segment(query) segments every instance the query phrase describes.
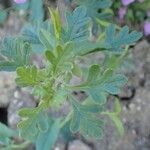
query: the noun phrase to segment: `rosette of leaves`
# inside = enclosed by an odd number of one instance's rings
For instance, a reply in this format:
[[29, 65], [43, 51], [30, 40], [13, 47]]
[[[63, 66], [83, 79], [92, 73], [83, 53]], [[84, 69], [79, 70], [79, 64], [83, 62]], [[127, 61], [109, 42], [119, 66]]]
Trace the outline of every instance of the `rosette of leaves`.
[[[36, 144], [36, 150], [41, 149], [48, 150], [53, 147], [57, 139], [59, 133], [64, 126], [69, 123], [71, 132], [76, 133], [76, 132], [81, 133], [84, 137], [88, 138], [90, 137], [98, 139], [102, 137], [103, 133], [104, 121], [101, 116], [108, 114], [115, 123], [117, 127], [121, 127], [116, 120], [119, 115], [120, 110], [111, 115], [106, 111], [105, 104], [106, 104], [108, 95], [114, 95], [118, 94], [121, 88], [127, 81], [126, 77], [122, 74], [116, 74], [116, 67], [111, 67], [105, 61], [105, 66], [97, 64], [91, 64], [88, 68], [88, 77], [83, 76], [81, 67], [76, 62], [77, 59], [84, 58], [88, 54], [99, 52], [116, 56], [116, 59], [120, 59], [121, 56], [124, 55], [125, 47], [132, 44], [141, 38], [141, 33], [134, 31], [130, 33], [129, 32], [127, 27], [122, 28], [120, 31], [116, 31], [114, 25], [109, 25], [106, 29], [105, 36], [101, 41], [97, 40], [93, 42], [89, 40], [90, 32], [90, 21], [92, 20], [88, 15], [86, 7], [82, 6], [76, 8], [73, 12], [66, 12], [66, 25], [61, 25], [61, 21], [58, 10], [50, 9], [51, 19], [48, 28], [39, 27], [35, 37], [43, 48], [43, 52], [46, 60], [45, 68], [40, 69], [32, 64], [27, 63], [24, 61], [16, 68], [17, 75], [16, 82], [20, 87], [27, 87], [29, 86], [33, 88], [32, 92], [34, 96], [39, 97], [39, 102], [36, 108], [24, 108], [19, 111], [19, 113], [21, 120], [18, 126], [21, 137], [31, 141]], [[59, 110], [61, 106], [65, 101], [69, 101], [72, 109], [67, 116], [61, 116], [57, 118], [52, 117], [48, 112], [49, 108], [54, 108], [55, 110]], [[3, 50], [1, 54], [7, 57], [8, 62], [14, 61], [18, 61], [18, 59], [13, 60], [13, 53], [11, 53], [12, 48], [10, 44], [9, 48]], [[74, 90], [81, 90], [85, 91], [87, 95], [87, 99], [83, 99], [81, 103], [78, 98], [72, 94]], [[23, 41], [31, 46], [34, 42], [30, 41], [32, 35], [30, 31], [26, 30], [27, 35], [23, 35]], [[75, 76], [81, 77], [84, 81], [77, 85], [73, 85], [69, 82]], [[21, 56], [28, 50], [19, 48], [18, 50], [20, 55], [21, 60], [25, 60]], [[0, 70], [7, 70], [7, 68], [3, 69], [3, 64]], [[23, 44], [21, 44], [22, 48]], [[107, 62], [109, 62], [108, 58]]]

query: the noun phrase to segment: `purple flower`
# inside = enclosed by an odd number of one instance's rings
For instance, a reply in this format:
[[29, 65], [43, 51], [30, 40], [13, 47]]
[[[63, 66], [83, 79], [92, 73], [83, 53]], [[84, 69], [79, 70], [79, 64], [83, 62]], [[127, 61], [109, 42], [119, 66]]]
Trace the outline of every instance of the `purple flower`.
[[18, 4], [22, 4], [26, 2], [28, 0], [14, 0], [14, 2]]
[[146, 36], [150, 35], [150, 21], [146, 21], [144, 24], [144, 32], [145, 36]]
[[136, 0], [121, 0], [123, 5], [126, 6], [134, 2]]
[[125, 7], [120, 7], [118, 13], [119, 19], [122, 20], [123, 20], [126, 14], [127, 10], [127, 8]]

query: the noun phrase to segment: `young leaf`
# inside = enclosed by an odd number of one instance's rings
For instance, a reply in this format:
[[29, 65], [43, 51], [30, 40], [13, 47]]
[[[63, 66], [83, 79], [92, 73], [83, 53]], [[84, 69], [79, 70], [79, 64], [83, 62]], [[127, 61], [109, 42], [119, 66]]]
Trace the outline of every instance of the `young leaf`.
[[49, 7], [49, 10], [51, 17], [54, 28], [56, 39], [59, 40], [61, 35], [61, 27], [62, 29], [61, 24], [61, 19], [59, 14], [59, 10], [57, 9], [55, 10], [51, 8], [51, 10]]
[[52, 104], [52, 108], [53, 107], [56, 109], [58, 109], [60, 105], [62, 105], [66, 99], [68, 94], [68, 92], [62, 89], [60, 89], [54, 94], [53, 98], [51, 106]]
[[64, 47], [58, 46], [57, 45], [56, 50], [57, 56], [55, 56], [52, 52], [48, 51], [46, 51], [46, 55], [47, 59], [51, 62], [53, 69], [52, 69], [54, 74], [57, 74], [59, 71], [59, 75], [61, 71], [62, 73], [70, 71], [73, 67], [72, 61], [73, 62], [74, 55], [72, 49], [73, 51], [73, 46], [74, 46], [72, 42], [68, 43], [66, 43]]
[[[88, 137], [90, 137], [98, 139], [102, 137], [103, 133], [102, 129], [103, 125], [103, 122], [94, 116], [93, 110], [92, 106], [88, 106], [88, 108], [86, 105], [82, 105], [74, 99], [72, 101], [73, 108], [73, 112], [70, 128], [72, 132], [80, 132], [83, 136]], [[98, 106], [101, 108], [103, 108], [100, 105]], [[102, 111], [102, 109], [97, 110], [100, 111]]]
[[122, 75], [116, 74], [118, 75], [114, 75], [112, 70], [106, 70], [100, 77], [100, 69], [98, 65], [94, 65], [90, 67], [87, 80], [83, 83], [79, 85], [73, 87], [69, 87], [75, 90], [83, 90], [87, 92], [92, 98], [96, 103], [102, 104], [106, 102], [106, 99], [107, 93], [112, 94], [118, 94], [120, 90], [121, 86], [123, 86], [127, 81], [126, 77]]
[[21, 136], [26, 139], [29, 140], [34, 141], [37, 137], [37, 136], [43, 132], [47, 132], [49, 124], [48, 126], [48, 118], [46, 113], [39, 111], [39, 110], [38, 106], [37, 108], [32, 108], [34, 109], [29, 108], [25, 108], [20, 110], [19, 113], [19, 114], [22, 118], [21, 117], [22, 121], [18, 124], [19, 131]]
[[76, 64], [74, 62], [72, 72], [75, 76], [80, 77], [82, 76], [82, 71], [80, 67]]
[[0, 56], [1, 54], [4, 59], [0, 60], [0, 70], [7, 71], [13, 71], [18, 67], [25, 66], [23, 65], [28, 65], [30, 61], [30, 59], [29, 61], [31, 49], [30, 44], [27, 44], [29, 43], [23, 41], [22, 39], [18, 38], [5, 38], [4, 40], [2, 49], [0, 51]]
[[45, 31], [47, 30], [41, 29], [39, 33], [39, 36], [41, 43], [46, 47], [44, 48], [52, 51], [54, 47], [53, 46], [55, 43], [55, 39], [54, 41], [52, 34], [51, 36], [50, 32]]
[[87, 11], [85, 7], [81, 6], [79, 7], [77, 7], [71, 14], [70, 12], [66, 13], [67, 27], [68, 28], [64, 28], [63, 38], [65, 42], [71, 41], [80, 42], [78, 41], [86, 40], [88, 38], [89, 34], [88, 26], [89, 26], [90, 19], [91, 18], [87, 17]]
[[117, 36], [116, 34], [115, 27], [116, 26], [112, 24], [110, 25], [106, 28], [106, 36], [105, 43], [110, 45], [111, 49], [108, 50], [114, 53], [121, 53], [124, 49], [122, 48], [128, 45], [131, 45], [135, 43], [137, 41], [142, 37], [142, 33], [134, 31], [133, 30], [130, 34], [129, 32], [129, 28], [126, 26], [123, 27], [118, 34]]
[[35, 145], [36, 143], [36, 150], [52, 150], [53, 147], [57, 139], [60, 129], [60, 121], [61, 120], [57, 119], [51, 124], [53, 125], [50, 125], [48, 131], [45, 133], [40, 134], [37, 139]]
[[17, 72], [18, 77], [16, 78], [16, 82], [18, 85], [23, 87], [36, 85], [38, 83], [37, 74], [37, 68], [34, 66], [29, 66], [27, 67], [21, 67], [17, 68], [16, 72]]

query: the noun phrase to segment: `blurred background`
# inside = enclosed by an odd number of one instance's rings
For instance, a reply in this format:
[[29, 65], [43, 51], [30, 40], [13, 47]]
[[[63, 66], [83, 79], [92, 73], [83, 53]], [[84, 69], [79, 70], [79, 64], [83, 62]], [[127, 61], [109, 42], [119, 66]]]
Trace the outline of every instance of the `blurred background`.
[[[126, 60], [121, 67], [120, 70], [125, 73], [129, 80], [127, 85], [123, 89], [119, 96], [121, 97], [122, 111], [121, 118], [125, 128], [125, 136], [120, 137], [111, 123], [105, 130], [105, 135], [103, 139], [94, 141], [92, 140], [87, 140], [78, 135], [71, 136], [69, 132], [65, 132], [65, 138], [59, 138], [55, 147], [54, 150], [150, 150], [150, 39], [150, 0], [113, 0], [112, 6], [105, 11], [111, 15], [111, 19], [108, 21], [121, 26], [128, 25], [132, 29], [143, 32], [143, 37], [136, 45], [131, 47]], [[64, 13], [67, 9], [72, 10], [78, 5], [72, 0], [27, 0], [22, 4], [18, 4], [11, 0], [0, 0], [0, 45], [6, 36], [15, 36], [20, 34], [25, 29], [26, 25], [38, 20], [43, 21], [49, 18], [48, 7], [58, 7], [63, 21], [65, 20], [65, 15]], [[17, 112], [19, 108], [26, 107], [36, 107], [36, 100], [30, 93], [31, 89], [27, 88], [18, 88], [15, 82], [16, 73], [0, 72], [0, 122], [4, 123], [10, 127], [15, 129], [19, 119]], [[39, 55], [35, 55], [33, 58], [33, 62], [40, 66], [43, 66], [43, 58]], [[102, 55], [98, 54], [91, 57], [92, 60], [100, 61]], [[95, 24], [93, 31], [95, 37], [102, 29], [97, 30], [97, 25]], [[74, 93], [80, 97], [84, 95], [84, 93]], [[30, 145], [28, 150], [34, 150], [34, 146]]]

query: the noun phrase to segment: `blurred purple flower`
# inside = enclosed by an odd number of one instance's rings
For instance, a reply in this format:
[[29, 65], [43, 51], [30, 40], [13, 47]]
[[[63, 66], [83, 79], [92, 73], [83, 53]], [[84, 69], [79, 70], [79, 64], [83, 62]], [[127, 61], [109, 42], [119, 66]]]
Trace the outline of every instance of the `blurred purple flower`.
[[125, 7], [120, 7], [118, 11], [119, 20], [122, 20], [120, 21], [124, 20], [125, 14], [126, 16], [127, 8]]
[[28, 0], [14, 0], [14, 2], [18, 4], [22, 4], [26, 2]]
[[123, 5], [126, 6], [134, 2], [136, 0], [121, 0]]
[[146, 36], [150, 35], [150, 21], [146, 21], [144, 24], [144, 32], [145, 36]]

